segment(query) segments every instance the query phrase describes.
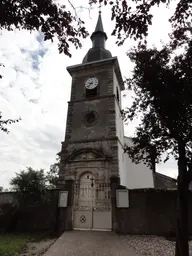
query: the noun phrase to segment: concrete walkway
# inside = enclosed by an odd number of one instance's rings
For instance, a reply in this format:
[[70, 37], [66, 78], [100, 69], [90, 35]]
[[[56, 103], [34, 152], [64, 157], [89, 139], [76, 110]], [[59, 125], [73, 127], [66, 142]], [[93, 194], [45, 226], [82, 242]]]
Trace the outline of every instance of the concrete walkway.
[[139, 256], [133, 250], [133, 249], [128, 246], [124, 240], [125, 236], [120, 236], [112, 232], [101, 232], [93, 231], [95, 232], [87, 231], [69, 231], [63, 233], [59, 239], [54, 243], [44, 255], [45, 256]]

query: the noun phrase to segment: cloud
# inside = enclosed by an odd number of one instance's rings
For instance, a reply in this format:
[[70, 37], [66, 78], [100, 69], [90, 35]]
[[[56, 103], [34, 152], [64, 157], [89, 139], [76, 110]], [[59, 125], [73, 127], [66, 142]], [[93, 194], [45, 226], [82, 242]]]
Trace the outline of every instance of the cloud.
[[[67, 66], [73, 65], [81, 63], [84, 56], [91, 45], [90, 37], [82, 41], [83, 45], [82, 49], [76, 50], [71, 46], [72, 59], [58, 53], [57, 44], [57, 39], [52, 43], [43, 41], [43, 34], [36, 32], [18, 31], [1, 31], [0, 50], [0, 57], [1, 61], [6, 66], [1, 68], [3, 74], [3, 78], [0, 82], [0, 108], [4, 118], [17, 118], [21, 116], [22, 120], [18, 123], [9, 126], [10, 131], [10, 135], [0, 132], [0, 145], [1, 149], [0, 160], [0, 171], [1, 179], [0, 184], [8, 188], [10, 179], [14, 174], [27, 166], [31, 166], [35, 168], [43, 168], [48, 169], [50, 165], [54, 163], [57, 154], [61, 148], [61, 143], [64, 139], [65, 131], [67, 108], [67, 102], [70, 98], [71, 84], [71, 78], [66, 69]], [[112, 52], [113, 56], [118, 56], [123, 76], [129, 75], [133, 65], [125, 54], [135, 43], [133, 40], [127, 40], [125, 44], [121, 47], [117, 47], [115, 43], [115, 38], [110, 35], [113, 24], [110, 20], [110, 15], [106, 8], [103, 8], [103, 17], [104, 27], [108, 34], [107, 48]], [[152, 29], [152, 33], [150, 39], [151, 44], [159, 44], [161, 38], [167, 39], [168, 30], [164, 29], [159, 29], [165, 24], [162, 20], [161, 15], [157, 12], [156, 28]], [[85, 9], [79, 12], [86, 21], [87, 30], [91, 33], [95, 27], [98, 13], [98, 9], [91, 11], [91, 18], [88, 11]], [[175, 173], [172, 161], [169, 167], [160, 167], [160, 171], [162, 170], [168, 173]], [[131, 135], [134, 131], [134, 125], [125, 126], [125, 131], [126, 135]], [[127, 92], [127, 96], [123, 101], [124, 106], [129, 105], [131, 101], [131, 92]], [[167, 16], [166, 11], [163, 16]], [[78, 3], [74, 0], [73, 3]]]
[[0, 144], [2, 151], [0, 158], [1, 184], [8, 187], [8, 181], [17, 171], [30, 165], [35, 168], [48, 168], [50, 164], [54, 162], [57, 153], [60, 149], [60, 141], [63, 140], [64, 135], [66, 110], [61, 111], [69, 98], [70, 90], [70, 77], [68, 76], [68, 89], [63, 92], [63, 81], [66, 81], [65, 75], [67, 75], [63, 70], [65, 70], [65, 57], [57, 53], [57, 44], [43, 43], [43, 37], [38, 33], [29, 33], [25, 31], [19, 32], [20, 31], [9, 32], [3, 31], [0, 46], [1, 59], [5, 66], [3, 70], [3, 78], [1, 82], [0, 93], [0, 107], [4, 118], [15, 118], [21, 116], [22, 121], [9, 127], [11, 132], [9, 135], [0, 132]]

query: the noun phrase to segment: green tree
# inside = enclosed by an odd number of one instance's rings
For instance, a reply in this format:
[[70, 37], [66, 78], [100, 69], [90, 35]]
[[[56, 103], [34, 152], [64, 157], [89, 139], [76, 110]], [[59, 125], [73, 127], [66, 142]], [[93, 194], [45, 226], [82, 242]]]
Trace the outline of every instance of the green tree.
[[161, 50], [155, 48], [149, 49], [144, 45], [141, 44], [130, 51], [128, 55], [135, 65], [133, 72], [133, 76], [127, 80], [129, 87], [133, 89], [135, 93], [135, 97], [132, 105], [129, 109], [124, 111], [124, 116], [126, 121], [131, 121], [136, 117], [141, 116], [141, 121], [138, 127], [136, 127], [135, 137], [133, 139], [133, 146], [124, 148], [136, 164], [143, 160], [147, 165], [151, 165], [151, 157], [155, 158], [156, 164], [162, 160], [162, 156], [166, 153], [166, 160], [168, 160], [170, 155], [173, 155], [178, 163], [178, 200], [177, 235], [177, 255], [182, 256], [189, 256], [188, 239], [188, 189], [189, 183], [192, 179], [192, 88], [191, 84], [192, 78], [192, 42], [190, 34], [186, 43], [184, 52], [178, 54], [172, 49], [173, 44], [163, 46]]
[[7, 125], [18, 122], [20, 122], [18, 121], [22, 119], [18, 118], [20, 119], [2, 119], [2, 115], [0, 111], [0, 130], [6, 133], [9, 133], [9, 131], [7, 127]]
[[70, 49], [70, 45], [74, 45], [76, 47], [81, 47], [80, 37], [86, 37], [88, 34], [84, 26], [84, 23], [75, 13], [73, 14], [69, 11], [65, 5], [56, 4], [54, 0], [33, 0], [29, 1], [23, 0], [2, 0], [0, 3], [0, 29], [12, 30], [13, 28], [29, 30], [30, 31], [36, 30], [42, 32], [44, 35], [44, 40], [52, 40], [56, 37], [58, 40], [58, 48], [60, 53], [62, 52], [67, 55], [71, 57]]
[[[2, 0], [0, 3], [0, 29], [12, 30], [15, 28], [19, 29], [23, 29], [31, 31], [36, 30], [44, 34], [44, 40], [52, 40], [57, 37], [58, 41], [58, 48], [59, 52], [71, 57], [70, 48], [73, 44], [76, 48], [81, 47], [81, 43], [80, 38], [85, 38], [88, 34], [84, 26], [84, 22], [75, 14], [77, 13], [72, 14], [66, 7], [65, 5], [56, 4], [54, 0], [33, 0], [29, 1], [23, 0]], [[12, 123], [18, 122], [21, 119], [11, 119], [3, 120], [0, 113], [0, 130], [7, 133], [9, 132], [6, 126]], [[0, 79], [2, 76], [0, 73]]]
[[[153, 16], [153, 7], [165, 4], [168, 8], [173, 1], [174, 0], [152, 0], [146, 1], [130, 0], [132, 1], [124, 0], [119, 1], [107, 0], [89, 0], [91, 5], [98, 3], [111, 6], [111, 19], [115, 21], [115, 27], [111, 33], [117, 37], [117, 44], [122, 45], [127, 38], [132, 38], [141, 40], [143, 39], [145, 40], [148, 35], [148, 29], [151, 24], [152, 26]], [[175, 47], [186, 40], [186, 38], [188, 31], [191, 31], [192, 13], [192, 4], [190, 0], [178, 0], [176, 6], [175, 10], [172, 16], [169, 20], [172, 26]]]
[[0, 186], [0, 192], [3, 192], [3, 188], [4, 187]]
[[[2, 0], [0, 3], [0, 29], [11, 30], [15, 28], [19, 29], [23, 29], [31, 31], [36, 30], [42, 32], [44, 35], [44, 40], [52, 40], [56, 37], [58, 40], [58, 46], [59, 52], [71, 57], [70, 46], [73, 45], [77, 48], [81, 46], [81, 38], [85, 38], [88, 34], [84, 25], [84, 21], [79, 18], [74, 5], [68, 0], [68, 5], [60, 5], [53, 0], [33, 0], [29, 1], [23, 0]], [[152, 23], [152, 8], [161, 4], [165, 4], [169, 5], [170, 0], [153, 0], [140, 2], [136, 0], [128, 1], [124, 0], [120, 1], [102, 0], [90, 0], [86, 2], [91, 5], [98, 3], [107, 5], [108, 3], [111, 7], [111, 16], [112, 20], [115, 20], [115, 27], [113, 30], [112, 34], [117, 36], [117, 44], [121, 46], [127, 38], [141, 39], [145, 39], [148, 34], [148, 28]], [[175, 46], [186, 41], [186, 33], [191, 30], [192, 14], [191, 9], [192, 5], [190, 0], [179, 0], [174, 14], [170, 19], [174, 32], [173, 34]], [[1, 122], [3, 128], [5, 123], [6, 124], [17, 122], [19, 120], [5, 120]], [[71, 6], [73, 11], [69, 10], [68, 6]], [[9, 130], [2, 128], [1, 131], [7, 131]], [[131, 5], [135, 4], [134, 7]]]
[[59, 171], [60, 159], [59, 156], [56, 160], [56, 164], [55, 162], [54, 164], [50, 166], [49, 171], [48, 171], [46, 176], [49, 186], [49, 188], [54, 188], [58, 185], [57, 184], [59, 177]]
[[28, 201], [37, 202], [42, 202], [45, 198], [47, 187], [47, 182], [45, 173], [43, 169], [37, 170], [32, 169], [34, 168], [28, 167], [27, 166], [26, 170], [22, 170], [19, 174], [17, 172], [15, 177], [11, 179], [10, 184], [12, 188], [16, 193], [21, 202], [30, 202]]
[[[52, 0], [40, 0], [42, 1], [34, 0], [30, 1], [20, 0], [2, 0], [0, 4], [0, 14], [1, 18], [0, 23], [0, 27], [6, 29], [10, 30], [14, 27], [21, 29], [36, 30], [43, 32], [45, 36], [45, 40], [54, 39], [52, 38], [57, 37], [59, 41], [59, 51], [71, 56], [70, 49], [69, 50], [71, 44], [75, 45], [75, 47], [81, 47], [80, 37], [86, 37], [88, 34], [84, 25], [84, 21], [78, 18], [77, 7], [72, 4], [70, 0], [66, 1], [66, 5], [60, 5]], [[85, 4], [89, 3], [92, 6], [99, 3], [111, 6], [111, 16], [112, 20], [115, 20], [115, 27], [113, 30], [113, 34], [117, 36], [118, 43], [123, 43], [126, 38], [131, 37], [138, 39], [145, 38], [148, 34], [148, 28], [152, 23], [153, 16], [152, 11], [153, 7], [162, 4], [167, 6], [174, 1], [168, 0], [156, 0], [144, 1], [130, 0], [132, 1], [124, 0], [120, 1], [104, 0], [88, 0]], [[175, 11], [172, 17], [170, 17], [170, 21], [174, 30], [175, 34], [174, 34], [178, 40], [182, 39], [182, 35], [186, 30], [190, 30], [192, 18], [192, 11], [191, 13], [192, 3], [188, 0], [178, 0]]]

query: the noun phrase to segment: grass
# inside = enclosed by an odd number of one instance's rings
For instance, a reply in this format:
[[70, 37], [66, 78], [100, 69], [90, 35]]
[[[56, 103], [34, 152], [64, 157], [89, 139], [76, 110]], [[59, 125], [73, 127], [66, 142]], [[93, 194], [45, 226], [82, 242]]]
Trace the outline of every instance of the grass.
[[27, 242], [36, 240], [36, 237], [28, 235], [22, 234], [4, 234], [0, 235], [0, 256], [18, 256], [20, 252], [24, 249], [27, 243]]

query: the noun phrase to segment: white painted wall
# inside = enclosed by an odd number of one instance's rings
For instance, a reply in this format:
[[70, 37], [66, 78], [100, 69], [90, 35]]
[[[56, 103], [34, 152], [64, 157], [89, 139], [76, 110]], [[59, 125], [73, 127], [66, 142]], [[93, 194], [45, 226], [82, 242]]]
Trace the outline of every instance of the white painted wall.
[[[120, 173], [121, 185], [123, 185], [127, 187], [128, 189], [143, 188], [153, 188], [154, 186], [153, 174], [152, 170], [143, 163], [137, 164], [133, 163], [127, 153], [122, 153], [123, 149], [119, 155], [121, 157], [120, 160], [124, 163], [120, 165], [122, 166], [122, 169]], [[125, 144], [130, 145], [132, 144], [131, 139], [126, 137], [124, 137], [124, 140]]]
[[143, 163], [141, 163], [137, 165], [129, 158], [128, 154], [124, 152], [123, 148], [125, 144], [130, 145], [132, 144], [131, 139], [124, 136], [124, 128], [123, 121], [121, 117], [121, 91], [119, 87], [115, 72], [114, 73], [114, 93], [116, 96], [116, 87], [118, 87], [119, 91], [119, 95], [120, 99], [119, 104], [116, 100], [115, 102], [116, 120], [116, 134], [119, 138], [118, 147], [119, 172], [121, 182], [121, 186], [122, 185], [126, 186], [128, 189], [143, 188], [152, 188], [154, 187], [154, 183], [152, 170], [151, 170]]

